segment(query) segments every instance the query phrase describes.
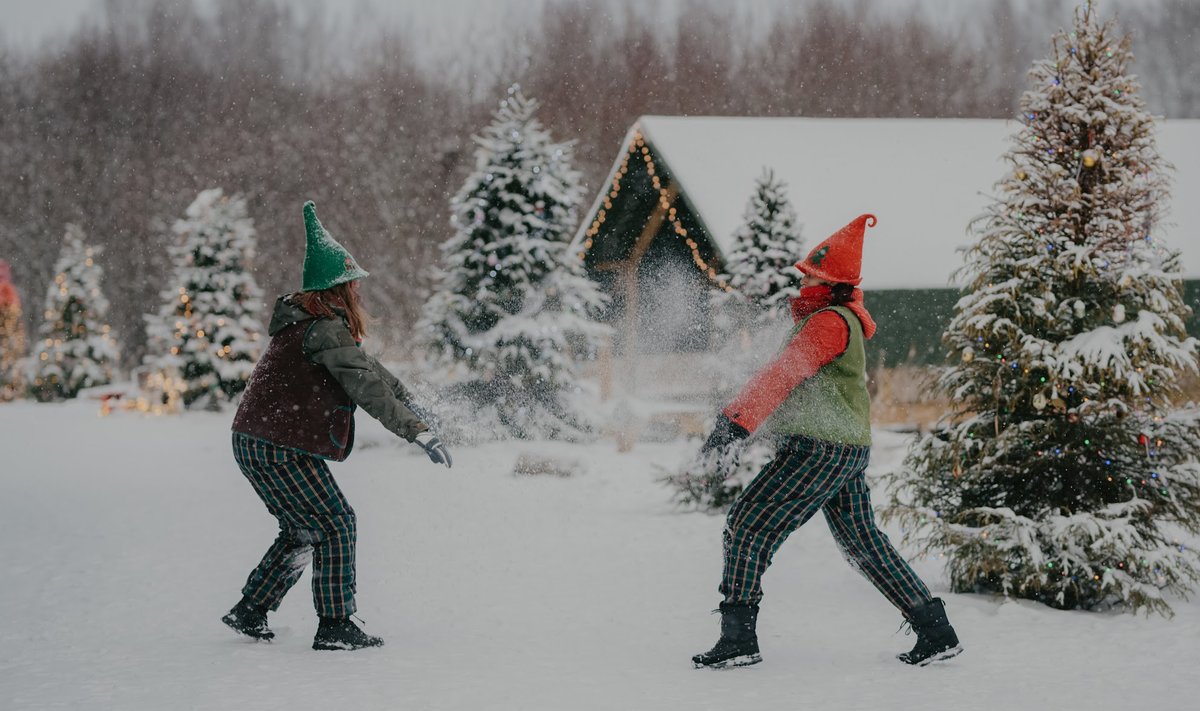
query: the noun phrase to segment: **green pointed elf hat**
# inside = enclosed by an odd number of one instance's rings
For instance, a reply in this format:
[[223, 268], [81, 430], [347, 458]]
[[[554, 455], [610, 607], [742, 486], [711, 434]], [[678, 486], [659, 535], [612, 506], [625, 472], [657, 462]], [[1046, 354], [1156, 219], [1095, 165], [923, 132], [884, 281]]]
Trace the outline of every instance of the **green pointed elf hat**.
[[350, 253], [328, 233], [317, 218], [314, 202], [309, 201], [304, 204], [303, 209], [307, 238], [306, 251], [303, 266], [303, 291], [317, 291], [331, 288], [337, 285], [368, 276], [368, 272], [361, 268]]

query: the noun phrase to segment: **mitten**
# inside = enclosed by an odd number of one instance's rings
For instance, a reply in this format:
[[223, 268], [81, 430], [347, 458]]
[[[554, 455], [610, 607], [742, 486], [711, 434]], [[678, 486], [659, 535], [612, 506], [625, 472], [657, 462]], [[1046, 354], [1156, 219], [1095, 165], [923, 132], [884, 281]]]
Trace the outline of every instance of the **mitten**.
[[424, 431], [416, 435], [414, 442], [423, 448], [431, 460], [436, 464], [445, 464], [447, 468], [451, 468], [452, 464], [452, 459], [447, 449], [437, 436], [428, 431]]
[[731, 445], [744, 439], [750, 435], [749, 431], [740, 425], [730, 420], [725, 414], [721, 413], [717, 417], [713, 430], [701, 448], [701, 452], [706, 454], [718, 450], [723, 450]]

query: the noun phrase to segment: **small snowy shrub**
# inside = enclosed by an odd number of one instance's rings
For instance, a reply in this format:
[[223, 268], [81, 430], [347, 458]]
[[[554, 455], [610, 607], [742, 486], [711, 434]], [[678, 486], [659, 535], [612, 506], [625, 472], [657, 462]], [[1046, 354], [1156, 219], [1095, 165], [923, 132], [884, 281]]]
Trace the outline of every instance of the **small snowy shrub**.
[[583, 463], [576, 459], [531, 452], [521, 452], [514, 466], [513, 472], [514, 476], [548, 476], [560, 478], [568, 478], [577, 476], [583, 473], [584, 469]]
[[773, 459], [775, 448], [770, 438], [753, 438], [743, 444], [735, 445], [722, 456], [697, 453], [691, 456], [672, 472], [662, 476], [661, 480], [675, 491], [674, 501], [682, 507], [716, 513], [724, 512], [757, 474]]

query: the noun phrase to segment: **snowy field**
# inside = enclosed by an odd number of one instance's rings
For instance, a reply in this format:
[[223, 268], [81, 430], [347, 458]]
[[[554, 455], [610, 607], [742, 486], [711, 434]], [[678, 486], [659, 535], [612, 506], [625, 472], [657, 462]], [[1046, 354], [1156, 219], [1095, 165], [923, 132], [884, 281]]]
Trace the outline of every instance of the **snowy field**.
[[[218, 621], [274, 535], [274, 524], [232, 462], [227, 432], [230, 415], [197, 414], [162, 419], [122, 413], [99, 419], [94, 401], [62, 405], [0, 404], [0, 555], [5, 579], [0, 587], [0, 709], [240, 709], [554, 709], [1082, 709], [1191, 708], [1200, 689], [1200, 603], [1179, 601], [1175, 619], [1059, 612], [1035, 604], [948, 593], [938, 560], [917, 563], [935, 591], [943, 596], [967, 652], [954, 661], [918, 670], [892, 659], [914, 639], [897, 633], [900, 616], [842, 561], [820, 519], [789, 540], [765, 580], [768, 597], [759, 622], [764, 664], [731, 671], [692, 670], [689, 657], [716, 641], [721, 517], [675, 512], [654, 467], [674, 465], [693, 444], [643, 445], [620, 455], [609, 441], [586, 446], [506, 444], [454, 450], [455, 469], [435, 468], [415, 447], [397, 442], [360, 414], [360, 449], [334, 472], [359, 516], [359, 614], [387, 646], [353, 653], [318, 653], [309, 648], [315, 627], [307, 574], [270, 621], [279, 635], [272, 644], [239, 639]], [[513, 464], [522, 451], [545, 451], [586, 461], [586, 473], [574, 479], [512, 477]], [[881, 432], [873, 470], [895, 464], [906, 441]]]

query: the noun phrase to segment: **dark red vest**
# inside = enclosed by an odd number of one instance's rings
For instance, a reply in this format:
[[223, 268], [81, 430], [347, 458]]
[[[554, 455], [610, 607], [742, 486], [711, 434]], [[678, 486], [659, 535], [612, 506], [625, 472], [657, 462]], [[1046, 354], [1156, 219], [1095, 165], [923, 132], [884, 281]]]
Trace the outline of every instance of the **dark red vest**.
[[306, 320], [285, 327], [273, 335], [266, 351], [254, 369], [233, 422], [233, 431], [259, 438], [281, 446], [303, 451], [322, 458], [338, 461], [346, 460], [352, 450], [354, 434], [353, 402], [324, 366], [309, 361], [303, 351], [303, 340], [314, 321]]

